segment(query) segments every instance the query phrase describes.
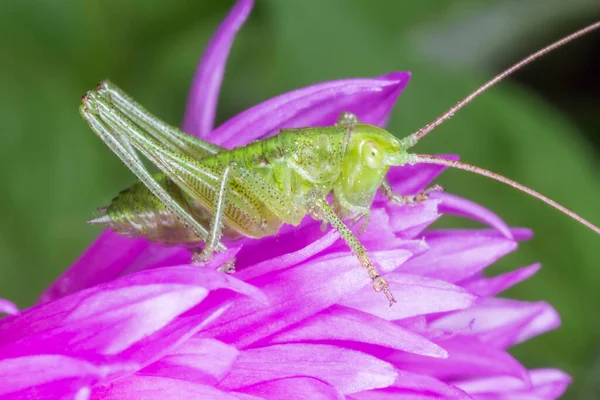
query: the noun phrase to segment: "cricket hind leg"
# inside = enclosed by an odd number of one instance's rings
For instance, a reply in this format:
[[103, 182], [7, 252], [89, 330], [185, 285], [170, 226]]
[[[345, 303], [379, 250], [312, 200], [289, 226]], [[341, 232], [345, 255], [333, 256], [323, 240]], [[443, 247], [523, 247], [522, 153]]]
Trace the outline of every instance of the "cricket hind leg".
[[222, 236], [224, 213], [226, 207], [230, 174], [236, 163], [233, 163], [226, 167], [221, 178], [219, 188], [216, 194], [213, 206], [213, 214], [210, 225], [210, 229], [206, 240], [204, 249], [200, 252], [195, 252], [192, 257], [192, 263], [205, 263], [209, 261], [217, 247]]
[[[116, 130], [106, 124], [97, 113], [98, 111], [94, 98], [97, 94], [93, 92], [88, 92], [82, 99], [83, 103], [80, 108], [80, 113], [92, 129], [101, 139], [121, 160], [150, 191], [156, 197], [179, 219], [200, 238], [204, 240], [208, 237], [208, 231], [197, 221], [176, 201], [168, 194], [148, 171], [138, 157], [128, 139]], [[219, 244], [218, 249], [221, 250], [225, 249], [225, 245]]]
[[216, 154], [224, 150], [224, 148], [185, 133], [159, 119], [134, 100], [115, 84], [108, 80], [104, 80], [97, 85], [96, 89], [96, 93], [136, 124], [146, 131], [162, 143], [174, 150], [182, 152], [199, 159], [207, 156]]
[[[99, 95], [96, 91], [92, 91], [93, 101], [101, 120], [122, 136], [124, 141], [130, 142], [132, 146], [172, 179], [179, 187], [191, 196], [199, 199], [208, 200], [203, 192], [199, 189], [198, 185], [211, 187], [216, 193], [221, 172], [212, 163], [205, 163], [200, 159], [175, 150], [135, 123], [122, 112], [107, 98]], [[246, 168], [238, 167], [233, 178], [236, 184], [236, 198], [241, 198], [247, 193], [262, 203], [272, 213], [283, 222], [294, 223], [301, 220], [304, 215], [301, 209], [285, 207], [286, 201], [283, 195], [269, 185], [256, 174]], [[252, 221], [254, 229], [263, 229], [263, 218], [259, 221]], [[251, 214], [246, 216], [252, 218]]]
[[373, 287], [375, 291], [384, 293], [391, 305], [396, 302], [389, 288], [389, 284], [385, 278], [381, 277], [379, 273], [371, 261], [365, 248], [358, 239], [339, 217], [323, 195], [313, 191], [309, 197], [309, 204], [312, 208], [311, 213], [332, 225], [332, 227], [338, 231], [343, 239], [358, 259], [361, 264], [366, 270], [373, 282]]
[[431, 186], [416, 194], [412, 195], [402, 195], [395, 193], [388, 180], [384, 179], [381, 185], [381, 191], [383, 195], [387, 197], [389, 201], [397, 205], [415, 205], [426, 201], [431, 193], [439, 192], [443, 192], [443, 188], [437, 184]]
[[[126, 165], [136, 176], [175, 216], [181, 220], [197, 234], [199, 238], [211, 243], [211, 253], [216, 250], [226, 250], [225, 246], [214, 238], [216, 234], [212, 234], [213, 239], [210, 239], [210, 233], [198, 222], [190, 215], [167, 193], [147, 170], [134, 152], [132, 146], [125, 138], [121, 137], [106, 126], [99, 116], [94, 113], [93, 108], [86, 104], [86, 100], [84, 97], [84, 104], [80, 107], [80, 111], [83, 117], [88, 123], [92, 129], [101, 139]], [[235, 259], [231, 259], [218, 269], [229, 273], [235, 271], [234, 267]], [[194, 261], [196, 252], [192, 250], [192, 264], [199, 264]]]
[[138, 157], [132, 154], [131, 146], [124, 144], [128, 141], [117, 133], [108, 128], [95, 112], [94, 105], [89, 103], [87, 94], [83, 99], [83, 103], [80, 108], [81, 115], [87, 122], [92, 129], [102, 140], [121, 160], [138, 179], [176, 216], [182, 220], [185, 224], [191, 228], [198, 237], [206, 238], [208, 234], [205, 228], [183, 209], [183, 207], [172, 198], [160, 185], [141, 162]]

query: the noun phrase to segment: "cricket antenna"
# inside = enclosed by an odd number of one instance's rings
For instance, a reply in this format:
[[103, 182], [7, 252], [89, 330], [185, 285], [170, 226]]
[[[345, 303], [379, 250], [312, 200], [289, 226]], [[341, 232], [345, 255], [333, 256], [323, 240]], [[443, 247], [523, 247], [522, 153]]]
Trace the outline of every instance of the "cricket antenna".
[[547, 46], [523, 59], [495, 77], [473, 92], [459, 102], [436, 119], [411, 135], [411, 144], [415, 143], [453, 116], [459, 110], [469, 103], [475, 98], [494, 85], [522, 67], [530, 63], [540, 57], [590, 32], [600, 28], [600, 20], [563, 38]]
[[463, 170], [484, 176], [495, 180], [501, 182], [528, 194], [542, 201], [565, 214], [599, 234], [600, 234], [600, 228], [596, 226], [582, 217], [557, 203], [549, 198], [525, 186], [496, 173], [486, 170], [482, 168], [456, 161], [430, 155], [415, 154], [411, 162], [417, 163], [436, 164]]

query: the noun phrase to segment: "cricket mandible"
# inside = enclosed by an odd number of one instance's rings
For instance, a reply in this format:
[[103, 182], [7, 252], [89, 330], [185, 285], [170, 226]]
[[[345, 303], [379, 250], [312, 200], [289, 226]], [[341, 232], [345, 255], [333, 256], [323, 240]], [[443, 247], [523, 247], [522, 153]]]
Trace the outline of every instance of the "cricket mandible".
[[[395, 301], [387, 281], [379, 273], [361, 242], [343, 221], [360, 222], [359, 235], [366, 228], [375, 194], [379, 189], [392, 203], [402, 206], [424, 202], [432, 192], [443, 190], [437, 184], [413, 195], [396, 194], [385, 177], [390, 167], [421, 163], [438, 164], [469, 171], [500, 181], [539, 199], [600, 234], [600, 228], [545, 196], [505, 177], [475, 166], [434, 156], [408, 153], [408, 149], [483, 92], [518, 69], [545, 54], [599, 27], [597, 22], [557, 41], [524, 59], [489, 81], [425, 127], [403, 139], [399, 139], [382, 128], [361, 123], [354, 114], [342, 113], [335, 126], [282, 129], [277, 135], [229, 150], [189, 135], [153, 116], [110, 81], [104, 81], [83, 96], [80, 112], [91, 128], [140, 180], [116, 196], [108, 207], [99, 209], [101, 215], [88, 222], [107, 226], [118, 234], [128, 237], [143, 237], [153, 242], [187, 247], [192, 251], [191, 262], [200, 266], [210, 260], [214, 252], [225, 250], [222, 240], [232, 241], [241, 237], [258, 238], [275, 235], [283, 224], [299, 225], [306, 214], [336, 229], [372, 279], [374, 291], [384, 293], [391, 306]], [[159, 168], [161, 173], [150, 174], [139, 157], [138, 152]], [[226, 273], [234, 270], [233, 260], [221, 267]], [[330, 193], [333, 200], [331, 205], [326, 199]]]

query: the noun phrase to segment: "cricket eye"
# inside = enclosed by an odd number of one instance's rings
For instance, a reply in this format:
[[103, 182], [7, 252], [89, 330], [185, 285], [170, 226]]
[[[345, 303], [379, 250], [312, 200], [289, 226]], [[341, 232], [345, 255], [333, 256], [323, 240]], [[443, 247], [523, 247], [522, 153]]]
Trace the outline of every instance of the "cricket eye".
[[375, 143], [371, 142], [365, 142], [362, 147], [362, 157], [364, 162], [368, 167], [373, 168], [378, 168], [382, 165], [383, 159], [383, 155], [380, 149]]

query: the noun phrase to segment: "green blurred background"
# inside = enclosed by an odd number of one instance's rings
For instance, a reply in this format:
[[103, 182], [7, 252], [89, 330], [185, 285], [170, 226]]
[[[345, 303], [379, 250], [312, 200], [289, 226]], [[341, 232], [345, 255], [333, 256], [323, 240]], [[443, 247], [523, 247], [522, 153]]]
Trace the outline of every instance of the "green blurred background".
[[[106, 205], [117, 192], [133, 182], [132, 176], [85, 125], [76, 112], [81, 94], [107, 76], [159, 116], [176, 125], [181, 121], [188, 87], [197, 62], [211, 34], [231, 5], [231, 1], [96, 0], [74, 1], [28, 0], [1, 0], [0, 5], [0, 179], [3, 184], [0, 202], [0, 295], [26, 307], [90, 244], [100, 229], [85, 224], [98, 206]], [[413, 132], [503, 68], [540, 47], [600, 17], [600, 3], [596, 0], [419, 1], [313, 0], [260, 0], [237, 39], [229, 62], [219, 106], [219, 122], [273, 95], [317, 82], [345, 77], [374, 76], [394, 70], [412, 70], [413, 79], [397, 103], [389, 128], [400, 136]], [[537, 62], [473, 103], [420, 144], [419, 152], [460, 154], [463, 160], [502, 173], [542, 192], [600, 224], [599, 150], [600, 146], [600, 31]], [[567, 398], [595, 399], [600, 397], [600, 237], [557, 212], [520, 193], [496, 183], [458, 171], [450, 171], [440, 180], [448, 191], [473, 199], [497, 212], [511, 225], [531, 227], [536, 237], [494, 267], [493, 273], [541, 261], [544, 268], [533, 278], [505, 294], [527, 300], [548, 300], [564, 318], [562, 328], [519, 346], [513, 351], [528, 367], [557, 366], [576, 378]], [[455, 227], [465, 222], [448, 217], [443, 224]]]

